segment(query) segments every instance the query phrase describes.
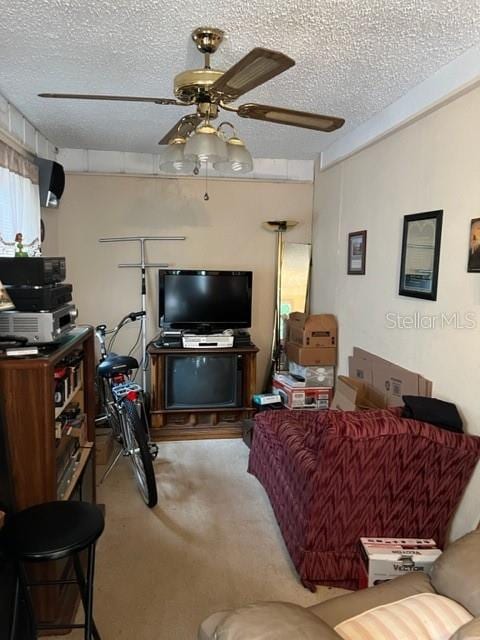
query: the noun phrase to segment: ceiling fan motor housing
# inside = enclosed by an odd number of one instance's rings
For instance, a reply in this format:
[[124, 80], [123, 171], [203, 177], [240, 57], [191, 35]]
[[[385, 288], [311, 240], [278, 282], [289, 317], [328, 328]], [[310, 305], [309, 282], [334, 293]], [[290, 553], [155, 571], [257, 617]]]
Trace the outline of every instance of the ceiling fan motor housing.
[[204, 69], [187, 70], [175, 76], [174, 83], [174, 93], [177, 99], [187, 104], [193, 104], [203, 97], [208, 96], [209, 89], [219, 78], [223, 76], [223, 71], [202, 68]]

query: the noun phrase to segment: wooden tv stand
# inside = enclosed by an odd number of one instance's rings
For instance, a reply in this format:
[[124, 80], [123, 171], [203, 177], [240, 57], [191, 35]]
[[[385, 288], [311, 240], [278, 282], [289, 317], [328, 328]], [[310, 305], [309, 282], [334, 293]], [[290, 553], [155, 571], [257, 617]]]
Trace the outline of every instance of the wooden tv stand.
[[[190, 349], [178, 348], [158, 348], [152, 345], [148, 350], [152, 362], [151, 387], [150, 422], [152, 437], [156, 440], [169, 440], [223, 438], [242, 437], [242, 420], [252, 417], [253, 411], [251, 403], [252, 396], [255, 392], [256, 378], [256, 355], [259, 349], [254, 345], [246, 347], [217, 349], [207, 348]], [[167, 355], [213, 355], [218, 353], [232, 355], [243, 355], [242, 379], [242, 406], [227, 408], [207, 408], [167, 409], [165, 402], [165, 367]]]

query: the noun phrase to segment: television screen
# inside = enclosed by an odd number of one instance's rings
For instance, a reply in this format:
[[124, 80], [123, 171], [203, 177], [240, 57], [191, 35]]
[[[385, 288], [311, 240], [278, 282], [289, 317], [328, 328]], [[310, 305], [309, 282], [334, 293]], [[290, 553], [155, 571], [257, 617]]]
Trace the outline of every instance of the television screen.
[[209, 354], [205, 355], [170, 355], [166, 356], [165, 379], [165, 405], [167, 409], [210, 408], [235, 407], [241, 406], [242, 370], [238, 356]]
[[169, 270], [159, 272], [159, 313], [160, 325], [176, 328], [194, 329], [201, 327], [214, 329], [237, 328], [247, 328], [251, 326], [252, 271], [211, 271]]

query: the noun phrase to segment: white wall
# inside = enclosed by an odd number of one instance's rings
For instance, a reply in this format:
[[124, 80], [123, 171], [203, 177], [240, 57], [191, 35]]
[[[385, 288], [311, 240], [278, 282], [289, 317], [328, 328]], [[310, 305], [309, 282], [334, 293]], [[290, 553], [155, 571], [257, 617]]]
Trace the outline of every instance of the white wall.
[[[126, 152], [85, 149], [75, 149], [63, 148], [59, 149], [57, 160], [61, 163], [67, 172], [129, 174], [158, 175], [167, 178], [167, 174], [159, 172], [159, 159], [166, 147], [159, 147], [156, 154]], [[314, 160], [253, 158], [253, 171], [235, 176], [235, 180], [248, 181], [254, 179], [288, 181], [313, 181]], [[210, 168], [209, 175], [213, 177], [222, 177], [222, 173]], [[199, 176], [205, 176], [205, 165], [201, 164]], [[188, 171], [183, 176], [193, 177], [192, 171]]]
[[[147, 235], [186, 235], [184, 242], [150, 242], [147, 247], [147, 259], [151, 262], [164, 262], [179, 268], [208, 268], [253, 270], [253, 314], [252, 336], [259, 349], [257, 380], [262, 384], [270, 349], [273, 321], [276, 250], [276, 235], [262, 228], [262, 221], [281, 219], [296, 219], [301, 223], [288, 233], [288, 240], [294, 242], [310, 242], [313, 193], [313, 183], [286, 183], [263, 181], [209, 180], [210, 201], [204, 202], [204, 180], [116, 175], [67, 174], [66, 188], [58, 210], [44, 210], [43, 216], [46, 226], [46, 238], [43, 248], [45, 255], [64, 255], [67, 262], [67, 279], [74, 286], [74, 300], [80, 311], [79, 321], [92, 324], [117, 322], [125, 313], [140, 308], [139, 270], [117, 268], [118, 263], [139, 262], [139, 248], [130, 244], [99, 244], [100, 237]], [[149, 338], [157, 334], [157, 269], [151, 269], [148, 280], [150, 320]], [[124, 332], [124, 345], [133, 344], [137, 329], [131, 324]]]
[[[477, 122], [480, 109], [480, 88], [470, 92], [348, 159], [324, 171], [316, 173], [314, 208], [312, 310], [316, 312], [333, 312], [338, 316], [340, 332], [339, 345], [339, 373], [347, 373], [347, 358], [354, 346], [361, 347], [418, 372], [433, 380], [434, 396], [457, 403], [470, 433], [480, 434], [480, 405], [478, 401], [480, 377], [480, 274], [466, 273], [470, 219], [480, 216], [480, 129]], [[437, 302], [398, 296], [402, 225], [404, 214], [443, 209], [444, 214]], [[431, 329], [389, 329], [386, 317], [388, 312], [409, 315], [418, 312], [424, 316], [457, 313], [460, 322], [468, 312], [475, 315], [476, 327], [470, 330], [451, 327]], [[456, 538], [477, 525], [480, 515], [480, 467], [468, 488], [453, 524], [452, 537]], [[367, 229], [367, 272], [365, 276], [346, 276], [348, 232]]]
[[18, 144], [22, 149], [40, 157], [54, 160], [56, 155], [56, 147], [40, 133], [23, 115], [15, 106], [0, 95], [0, 138], [9, 143]]

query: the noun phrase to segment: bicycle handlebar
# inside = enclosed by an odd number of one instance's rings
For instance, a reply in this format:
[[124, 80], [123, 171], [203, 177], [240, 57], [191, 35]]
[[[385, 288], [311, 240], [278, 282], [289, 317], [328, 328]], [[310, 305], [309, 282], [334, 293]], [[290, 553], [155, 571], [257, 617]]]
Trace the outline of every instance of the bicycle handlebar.
[[134, 321], [137, 319], [146, 315], [146, 313], [145, 311], [142, 311], [138, 312], [131, 312], [128, 317], [130, 318], [130, 320]]
[[[95, 333], [100, 345], [100, 356], [102, 360], [106, 358], [113, 345], [113, 344], [118, 333], [123, 326], [130, 321], [134, 321], [145, 316], [147, 312], [144, 311], [132, 312], [124, 316], [119, 323], [114, 329], [107, 330], [107, 324], [100, 324], [95, 327]], [[106, 338], [107, 334], [111, 336], [107, 348], [106, 343]]]
[[[119, 329], [128, 321], [135, 321], [140, 318], [146, 316], [146, 311], [140, 311], [138, 312], [131, 312], [122, 318], [119, 324], [115, 328], [108, 331], [108, 333], [112, 333]], [[107, 325], [103, 323], [96, 326], [94, 332], [102, 334], [107, 334]]]

